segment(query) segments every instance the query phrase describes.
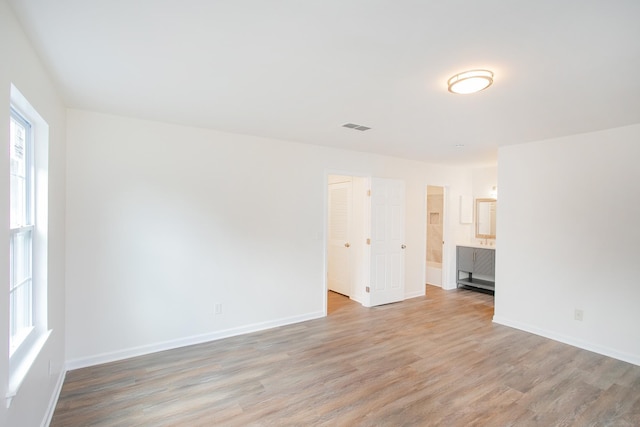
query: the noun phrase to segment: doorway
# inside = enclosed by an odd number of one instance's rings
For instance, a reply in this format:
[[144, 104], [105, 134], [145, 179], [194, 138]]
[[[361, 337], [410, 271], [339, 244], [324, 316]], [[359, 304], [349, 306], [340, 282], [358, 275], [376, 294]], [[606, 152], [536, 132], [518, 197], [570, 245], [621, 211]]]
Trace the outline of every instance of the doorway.
[[326, 290], [344, 295], [366, 307], [370, 307], [404, 300], [404, 228], [405, 186], [404, 181], [390, 179], [332, 174], [328, 176], [327, 199], [327, 263]]
[[328, 202], [328, 271], [327, 275], [328, 285], [328, 290], [349, 297], [353, 294], [352, 284], [354, 267], [351, 247], [354, 231], [354, 224], [353, 205], [353, 176], [329, 175]]
[[444, 203], [445, 191], [444, 187], [428, 185], [427, 188], [427, 194], [426, 198], [427, 202], [426, 229], [426, 266], [425, 283], [431, 285], [443, 287], [443, 257], [444, 235]]
[[367, 237], [365, 235], [368, 222], [366, 192], [369, 180], [364, 177], [341, 175], [328, 175], [327, 268], [327, 289], [348, 297], [353, 300], [363, 303], [366, 297], [364, 284], [367, 280], [365, 274], [367, 266], [365, 262], [368, 252], [368, 248], [365, 243]]

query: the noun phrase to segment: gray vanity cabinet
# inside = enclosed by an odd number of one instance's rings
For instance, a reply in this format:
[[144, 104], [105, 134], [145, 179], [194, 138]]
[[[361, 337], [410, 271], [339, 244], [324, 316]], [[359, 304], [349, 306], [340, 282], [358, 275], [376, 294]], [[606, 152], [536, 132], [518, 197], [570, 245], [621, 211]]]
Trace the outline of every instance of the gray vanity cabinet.
[[469, 286], [493, 291], [495, 288], [495, 250], [487, 248], [478, 248], [462, 246], [457, 246], [457, 286]]

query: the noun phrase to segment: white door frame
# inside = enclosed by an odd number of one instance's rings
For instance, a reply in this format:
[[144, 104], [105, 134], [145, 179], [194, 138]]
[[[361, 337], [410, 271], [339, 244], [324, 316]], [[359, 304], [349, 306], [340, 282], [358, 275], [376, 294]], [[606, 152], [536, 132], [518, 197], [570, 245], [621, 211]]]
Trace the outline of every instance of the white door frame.
[[327, 310], [328, 278], [328, 228], [329, 214], [328, 209], [329, 187], [329, 175], [337, 175], [350, 176], [356, 178], [361, 178], [370, 179], [371, 175], [358, 172], [334, 169], [326, 169], [324, 173], [324, 189], [323, 193], [324, 197], [323, 222], [323, 281], [323, 305], [324, 315], [327, 316]]
[[[444, 240], [443, 249], [442, 272], [442, 289], [452, 289], [449, 285], [450, 279], [450, 266], [452, 265], [451, 250], [455, 250], [455, 246], [451, 240], [452, 233], [451, 230], [452, 225], [450, 219], [451, 206], [450, 193], [450, 188], [446, 185], [442, 185], [444, 192], [443, 215], [443, 242]], [[455, 265], [455, 259], [453, 259], [453, 265]], [[455, 257], [455, 251], [453, 256]]]
[[424, 186], [424, 201], [423, 205], [425, 210], [424, 221], [424, 238], [423, 240], [425, 249], [424, 253], [425, 257], [423, 264], [423, 268], [422, 277], [425, 278], [426, 276], [427, 232], [427, 220], [426, 215], [428, 214], [427, 201], [428, 186], [435, 186], [443, 188], [443, 240], [444, 242], [442, 250], [443, 254], [442, 259], [442, 279], [441, 277], [442, 289], [452, 289], [449, 285], [451, 258], [449, 255], [449, 251], [451, 247], [450, 237], [450, 222], [449, 218], [450, 202], [449, 197], [450, 191], [449, 186], [443, 184], [433, 183], [429, 183]]
[[[354, 271], [352, 273], [354, 252], [351, 248], [351, 242], [355, 237], [354, 232], [354, 221], [355, 213], [353, 209], [355, 204], [353, 198], [354, 178], [350, 176], [344, 176], [330, 175], [330, 177], [343, 177], [338, 180], [330, 180], [329, 189], [328, 205], [329, 205], [327, 262], [328, 268], [327, 280], [329, 289], [349, 297], [353, 295], [353, 283]], [[340, 200], [333, 198], [338, 196], [338, 192], [342, 193], [344, 205], [342, 208], [346, 210], [346, 217], [336, 217], [341, 223], [333, 223], [335, 208], [334, 203]], [[337, 231], [344, 234], [336, 238], [333, 234], [332, 224], [338, 227]]]

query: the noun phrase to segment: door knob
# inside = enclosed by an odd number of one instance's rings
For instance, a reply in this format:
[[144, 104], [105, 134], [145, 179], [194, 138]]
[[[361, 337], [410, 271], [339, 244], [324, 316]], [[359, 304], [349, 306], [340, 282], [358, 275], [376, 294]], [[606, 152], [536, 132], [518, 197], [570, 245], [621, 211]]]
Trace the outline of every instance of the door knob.
[[350, 243], [348, 242], [347, 242], [343, 245], [348, 248], [350, 247]]
[[406, 247], [405, 243], [404, 245], [403, 243], [401, 246], [401, 249], [405, 249]]

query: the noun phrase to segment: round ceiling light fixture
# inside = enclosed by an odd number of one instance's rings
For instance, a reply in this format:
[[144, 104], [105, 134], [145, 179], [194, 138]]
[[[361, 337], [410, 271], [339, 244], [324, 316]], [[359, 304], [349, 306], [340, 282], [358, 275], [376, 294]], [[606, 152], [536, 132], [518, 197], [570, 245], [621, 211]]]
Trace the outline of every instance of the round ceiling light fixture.
[[493, 82], [493, 72], [486, 70], [476, 69], [478, 70], [471, 70], [456, 74], [448, 80], [448, 88], [449, 92], [460, 94], [469, 94], [481, 91], [489, 87]]

